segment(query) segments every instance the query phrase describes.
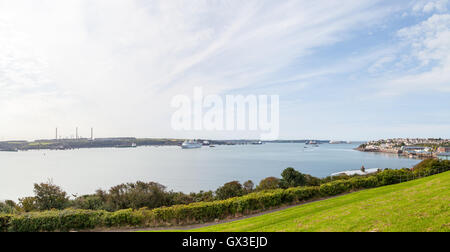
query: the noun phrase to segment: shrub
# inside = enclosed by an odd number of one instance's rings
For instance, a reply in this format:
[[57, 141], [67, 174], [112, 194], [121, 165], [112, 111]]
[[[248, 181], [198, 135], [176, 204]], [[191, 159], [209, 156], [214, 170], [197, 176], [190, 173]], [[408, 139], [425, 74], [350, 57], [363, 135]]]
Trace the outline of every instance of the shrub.
[[321, 183], [321, 179], [318, 178], [310, 175], [309, 174], [305, 174], [306, 184], [308, 186], [319, 186]]
[[280, 181], [280, 187], [285, 188], [301, 186], [305, 186], [306, 184], [306, 176], [293, 168], [289, 167], [284, 170], [281, 174], [282, 178]]
[[252, 180], [247, 180], [249, 181], [244, 182], [243, 187], [245, 191], [245, 193], [251, 193], [254, 189], [254, 184]]
[[355, 190], [366, 188], [370, 188], [377, 187], [378, 185], [378, 180], [376, 176], [371, 176], [369, 177], [358, 177], [352, 178], [349, 180], [352, 186], [352, 189]]
[[415, 174], [421, 174], [419, 173], [426, 174], [435, 174], [439, 172], [442, 172], [450, 170], [450, 160], [429, 159], [427, 159], [418, 164], [414, 167], [412, 169]]
[[346, 192], [350, 191], [352, 188], [352, 183], [348, 180], [343, 180], [339, 181], [334, 181], [326, 184], [322, 184], [320, 187], [320, 194], [323, 196], [332, 196], [340, 194]]
[[12, 205], [5, 202], [0, 202], [0, 214], [11, 214], [15, 212], [15, 206]]
[[155, 182], [148, 182], [137, 181], [139, 182], [122, 184], [112, 187], [107, 193], [102, 191], [97, 191], [97, 195], [104, 203], [107, 210], [113, 211], [130, 208], [135, 209], [139, 209], [144, 207], [153, 208], [169, 205], [171, 204], [171, 194], [165, 191], [165, 186]]
[[214, 195], [212, 191], [206, 191], [208, 192], [201, 191], [198, 193], [190, 193], [190, 195], [189, 195], [192, 199], [193, 202], [209, 202], [214, 200]]
[[103, 216], [109, 213], [102, 211], [79, 210], [67, 209], [69, 210], [57, 211], [58, 210], [40, 212], [26, 213], [21, 215], [17, 215], [12, 218], [8, 230], [15, 232], [28, 232], [51, 231], [65, 231], [76, 230], [91, 229], [99, 226], [103, 226]]
[[225, 184], [221, 187], [219, 187], [216, 191], [216, 195], [218, 199], [222, 200], [230, 198], [244, 195], [244, 190], [241, 184], [237, 181], [233, 181]]
[[0, 214], [0, 232], [5, 232], [7, 231], [10, 224], [10, 222], [13, 217], [13, 215], [9, 214]]
[[109, 213], [104, 215], [104, 224], [109, 227], [128, 226], [136, 226], [140, 225], [145, 222], [144, 221], [144, 216], [141, 211], [134, 211], [131, 209], [123, 209], [125, 210], [120, 210], [115, 212]]
[[29, 212], [38, 210], [38, 208], [36, 204], [36, 198], [34, 197], [24, 197], [19, 199], [19, 204], [22, 210], [26, 212]]
[[69, 201], [67, 197], [65, 192], [59, 187], [55, 185], [50, 181], [47, 183], [34, 184], [35, 202], [36, 207], [40, 210], [60, 209], [64, 209]]
[[279, 188], [280, 183], [280, 179], [279, 179], [275, 177], [268, 177], [260, 181], [259, 186], [258, 184], [257, 190], [261, 191], [262, 190], [271, 190]]
[[129, 209], [114, 212], [70, 209], [61, 211], [56, 210], [39, 212], [26, 213], [19, 215], [1, 216], [2, 230], [22, 232], [53, 231], [64, 231], [90, 229], [104, 227], [143, 226], [153, 226], [200, 223], [229, 217], [230, 216], [238, 216], [267, 209], [310, 199], [319, 195], [319, 187], [299, 187], [295, 188], [290, 188], [286, 190], [280, 189], [269, 191], [251, 193], [247, 195], [218, 201], [194, 203], [187, 205], [178, 205], [153, 209], [152, 210], [144, 209], [135, 210]]
[[71, 202], [72, 206], [77, 209], [94, 210], [103, 210], [106, 208], [102, 199], [102, 198], [96, 195], [86, 195], [78, 197], [76, 199]]

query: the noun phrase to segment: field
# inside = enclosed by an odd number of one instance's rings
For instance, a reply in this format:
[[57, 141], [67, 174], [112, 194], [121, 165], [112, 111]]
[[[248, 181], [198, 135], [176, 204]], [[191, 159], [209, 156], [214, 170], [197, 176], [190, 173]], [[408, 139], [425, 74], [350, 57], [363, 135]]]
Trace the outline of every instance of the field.
[[195, 232], [280, 232], [315, 231], [343, 231], [384, 232], [407, 231], [415, 232], [422, 231], [450, 231], [450, 172], [444, 173], [404, 183], [356, 192], [342, 196], [295, 207], [255, 217], [227, 223], [191, 230]]

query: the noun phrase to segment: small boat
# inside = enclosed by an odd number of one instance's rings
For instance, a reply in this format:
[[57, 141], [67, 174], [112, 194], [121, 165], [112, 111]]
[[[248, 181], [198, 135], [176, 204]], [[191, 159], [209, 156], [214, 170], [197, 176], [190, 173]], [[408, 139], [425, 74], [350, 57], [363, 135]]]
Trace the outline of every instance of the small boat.
[[319, 147], [318, 143], [316, 141], [312, 140], [310, 141], [305, 143], [306, 145], [310, 145], [314, 147]]
[[181, 146], [183, 150], [184, 149], [189, 149], [200, 148], [202, 147], [202, 143], [200, 143], [194, 140], [187, 140], [183, 142]]
[[137, 146], [137, 144], [135, 143], [130, 143], [132, 144], [125, 143], [127, 144], [121, 144], [114, 146], [117, 148], [136, 148]]
[[0, 151], [7, 152], [18, 152], [18, 149], [16, 148], [10, 148], [8, 149], [0, 149]]

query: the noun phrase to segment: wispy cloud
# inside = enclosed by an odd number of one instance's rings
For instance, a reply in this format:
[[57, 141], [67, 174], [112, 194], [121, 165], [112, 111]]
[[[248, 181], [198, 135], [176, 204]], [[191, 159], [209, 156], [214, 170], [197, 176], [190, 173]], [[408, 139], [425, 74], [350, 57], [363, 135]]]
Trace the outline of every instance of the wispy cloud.
[[433, 90], [443, 92], [450, 92], [450, 14], [435, 14], [424, 21], [416, 25], [399, 30], [397, 34], [402, 39], [402, 43], [407, 47], [407, 50], [401, 53], [406, 53], [411, 57], [407, 59], [412, 61], [416, 64], [415, 72], [397, 76], [387, 81], [383, 88], [382, 93], [386, 95], [395, 95], [413, 92], [420, 92]]
[[444, 12], [448, 10], [448, 6], [449, 2], [448, 0], [419, 0], [421, 1], [416, 1], [416, 2], [413, 7], [413, 11], [416, 12], [421, 12], [428, 13], [436, 11], [439, 12]]
[[[172, 0], [168, 1], [68, 0], [62, 1], [0, 0], [0, 116], [2, 120], [0, 138], [21, 138], [52, 137], [54, 126], [59, 126], [63, 134], [78, 126], [87, 130], [94, 125], [99, 135], [183, 136], [169, 130], [171, 112], [170, 99], [177, 94], [191, 94], [193, 86], [202, 86], [206, 93], [249, 92], [274, 92], [286, 95], [285, 103], [294, 106], [301, 97], [319, 97], [323, 91], [328, 99], [335, 97], [325, 91], [340, 92], [336, 97], [354, 95], [355, 86], [363, 93], [374, 89], [365, 83], [373, 83], [382, 76], [384, 85], [378, 85], [377, 93], [399, 94], [412, 89], [401, 86], [420, 86], [431, 78], [436, 80], [433, 85], [436, 90], [445, 91], [448, 71], [447, 47], [448, 27], [446, 21], [447, 1], [396, 2], [379, 0], [310, 1], [302, 0], [270, 1], [259, 0], [237, 1]], [[391, 29], [400, 26], [394, 18], [405, 11], [436, 16], [417, 24]], [[398, 71], [392, 71], [395, 65], [412, 57], [423, 64], [422, 72], [406, 73], [401, 66]], [[412, 56], [405, 60], [406, 53]]]

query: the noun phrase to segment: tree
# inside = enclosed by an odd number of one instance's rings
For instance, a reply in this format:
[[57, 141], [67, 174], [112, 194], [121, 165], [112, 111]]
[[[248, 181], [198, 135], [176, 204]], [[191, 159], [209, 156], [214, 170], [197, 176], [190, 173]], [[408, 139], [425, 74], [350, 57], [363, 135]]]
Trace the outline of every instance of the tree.
[[105, 209], [104, 202], [100, 196], [94, 195], [85, 195], [78, 197], [74, 200], [73, 200], [72, 204], [74, 208], [92, 210], [103, 210]]
[[194, 202], [209, 202], [214, 200], [214, 196], [212, 191], [208, 191], [204, 192], [205, 191], [201, 191], [197, 193], [192, 192], [190, 195], [193, 199]]
[[4, 203], [9, 206], [13, 208], [17, 208], [17, 204], [12, 200], [5, 200], [5, 202]]
[[138, 209], [144, 207], [150, 208], [154, 208], [163, 206], [167, 206], [171, 204], [170, 194], [165, 191], [165, 186], [155, 182], [147, 182], [138, 181], [135, 183], [130, 183], [122, 184], [112, 187], [107, 194], [101, 190], [97, 191], [97, 196], [105, 200], [107, 210], [115, 211], [116, 210], [129, 208]]
[[244, 195], [244, 190], [241, 184], [237, 181], [233, 181], [225, 184], [221, 187], [219, 187], [216, 191], [216, 197], [221, 200], [230, 198]]
[[260, 181], [259, 186], [258, 184], [257, 190], [266, 190], [275, 189], [279, 188], [280, 179], [279, 179], [275, 177], [268, 177]]
[[35, 197], [25, 197], [20, 199], [19, 198], [19, 203], [21, 207], [22, 210], [26, 212], [29, 212], [38, 210], [36, 203], [36, 201]]
[[321, 179], [318, 178], [310, 175], [309, 174], [305, 174], [306, 184], [308, 186], [319, 186], [321, 183]]
[[292, 167], [288, 167], [281, 173], [282, 178], [280, 182], [281, 187], [283, 188], [296, 187], [301, 186], [305, 186], [307, 182], [306, 176], [293, 168]]
[[254, 187], [254, 182], [253, 184], [252, 180], [247, 180], [249, 181], [244, 182], [243, 186], [246, 193], [249, 193], [253, 191]]
[[56, 209], [60, 210], [65, 208], [68, 204], [69, 200], [65, 193], [60, 187], [55, 185], [50, 181], [46, 183], [34, 184], [35, 204], [38, 210], [47, 210]]
[[4, 202], [0, 202], [0, 214], [4, 213], [9, 214], [13, 214], [16, 210], [16, 204], [12, 201], [8, 200]]

